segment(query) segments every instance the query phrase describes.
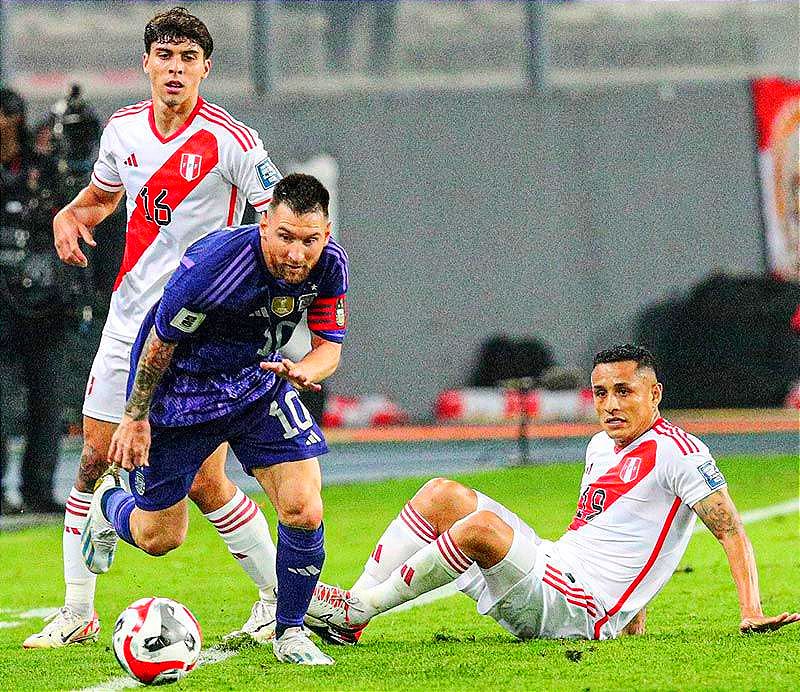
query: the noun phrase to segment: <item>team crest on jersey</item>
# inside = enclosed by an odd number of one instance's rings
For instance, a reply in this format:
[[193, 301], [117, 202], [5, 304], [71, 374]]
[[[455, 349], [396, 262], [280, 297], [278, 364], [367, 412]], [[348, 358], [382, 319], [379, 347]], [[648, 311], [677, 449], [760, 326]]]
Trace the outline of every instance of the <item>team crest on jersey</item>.
[[346, 310], [344, 297], [340, 297], [336, 302], [335, 313], [335, 319], [337, 326], [341, 327], [345, 327], [346, 317]]
[[202, 159], [201, 155], [185, 153], [181, 155], [180, 169], [180, 173], [183, 178], [188, 181], [191, 181], [199, 177], [201, 171]]
[[625, 460], [619, 470], [619, 478], [625, 483], [629, 483], [637, 478], [641, 467], [641, 458], [637, 457], [630, 457]]
[[302, 312], [304, 310], [312, 304], [317, 295], [316, 293], [310, 293], [301, 295], [298, 300], [298, 311]]
[[271, 311], [277, 316], [282, 317], [291, 314], [294, 310], [294, 305], [295, 299], [291, 296], [280, 296], [272, 299], [271, 304]]
[[281, 175], [269, 158], [266, 158], [255, 165], [255, 169], [262, 187], [266, 190], [270, 189], [273, 186], [281, 179]]

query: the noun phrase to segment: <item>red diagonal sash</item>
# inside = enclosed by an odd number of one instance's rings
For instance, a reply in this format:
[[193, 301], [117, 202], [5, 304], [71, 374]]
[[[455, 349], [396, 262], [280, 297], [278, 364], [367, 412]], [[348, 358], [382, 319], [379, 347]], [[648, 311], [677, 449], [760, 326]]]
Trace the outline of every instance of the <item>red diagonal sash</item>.
[[[136, 207], [129, 220], [128, 224], [125, 249], [122, 264], [114, 285], [114, 291], [118, 288], [124, 277], [136, 264], [158, 235], [161, 227], [156, 221], [160, 219], [158, 209], [154, 209], [154, 203], [164, 189], [168, 193], [160, 199], [160, 204], [169, 207], [173, 213], [184, 200], [203, 180], [217, 164], [219, 157], [216, 137], [210, 131], [202, 130], [193, 135], [171, 155], [163, 165], [150, 178], [145, 185], [148, 191], [147, 198], [150, 208], [145, 210], [145, 199], [137, 190]], [[180, 173], [182, 155], [187, 153], [202, 156], [200, 174], [189, 182]]]
[[595, 516], [608, 508], [621, 497], [627, 493], [646, 477], [655, 468], [657, 443], [652, 440], [647, 440], [625, 455], [621, 461], [589, 485], [588, 489], [581, 496], [576, 513], [568, 528], [570, 530], [576, 530], [587, 523], [586, 515]]

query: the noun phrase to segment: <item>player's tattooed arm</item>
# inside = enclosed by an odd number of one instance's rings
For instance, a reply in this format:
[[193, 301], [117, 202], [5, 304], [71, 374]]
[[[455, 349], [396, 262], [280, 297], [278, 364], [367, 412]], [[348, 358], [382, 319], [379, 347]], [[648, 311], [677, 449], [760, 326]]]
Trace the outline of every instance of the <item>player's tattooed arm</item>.
[[693, 509], [718, 540], [722, 541], [727, 537], [743, 531], [741, 520], [735, 507], [726, 489], [723, 488], [711, 494], [694, 505]]
[[742, 633], [763, 632], [777, 629], [785, 625], [800, 621], [800, 614], [785, 612], [777, 616], [764, 616], [761, 606], [758, 573], [753, 548], [743, 526], [737, 510], [726, 488], [721, 488], [694, 505], [693, 509], [719, 541], [725, 551], [738, 597], [741, 617], [739, 627]]
[[155, 328], [152, 328], [143, 346], [139, 360], [131, 393], [126, 404], [125, 414], [135, 421], [145, 420], [148, 418], [153, 394], [157, 385], [172, 359], [176, 344], [164, 342], [156, 335]]

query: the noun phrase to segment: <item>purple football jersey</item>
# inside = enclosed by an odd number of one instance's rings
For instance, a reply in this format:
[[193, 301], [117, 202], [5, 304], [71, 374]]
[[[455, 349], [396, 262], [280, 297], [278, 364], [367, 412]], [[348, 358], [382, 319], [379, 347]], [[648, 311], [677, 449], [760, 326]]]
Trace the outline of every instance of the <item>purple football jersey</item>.
[[258, 224], [214, 231], [190, 246], [165, 288], [162, 298], [150, 311], [142, 324], [131, 354], [131, 372], [128, 384], [129, 396], [143, 344], [153, 326], [160, 340], [177, 344], [172, 360], [154, 393], [150, 416], [151, 423], [164, 426], [185, 426], [212, 420], [240, 410], [266, 393], [274, 383], [274, 375], [260, 369], [259, 363], [264, 360], [281, 360], [276, 353], [290, 338], [303, 313], [309, 310], [309, 326], [312, 332], [329, 341], [342, 343], [346, 332], [347, 311], [344, 297], [348, 287], [348, 260], [346, 252], [330, 238], [316, 266], [302, 283], [292, 284], [275, 277], [268, 271], [261, 248]]

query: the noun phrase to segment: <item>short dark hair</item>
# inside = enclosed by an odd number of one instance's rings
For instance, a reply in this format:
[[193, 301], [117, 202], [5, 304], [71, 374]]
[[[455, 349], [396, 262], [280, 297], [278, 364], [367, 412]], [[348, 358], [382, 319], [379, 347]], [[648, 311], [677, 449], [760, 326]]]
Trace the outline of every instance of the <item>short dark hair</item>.
[[649, 368], [656, 372], [656, 360], [654, 355], [647, 349], [638, 345], [628, 344], [622, 344], [599, 352], [594, 356], [593, 363], [593, 367], [605, 363], [612, 363], [628, 361], [633, 361], [637, 363], [637, 369], [644, 368]]
[[183, 7], [177, 6], [167, 11], [155, 15], [145, 27], [144, 36], [145, 51], [149, 54], [152, 43], [180, 43], [186, 39], [200, 46], [203, 51], [204, 59], [209, 59], [213, 51], [213, 40], [205, 24], [198, 18], [190, 13]]
[[9, 117], [17, 115], [21, 115], [24, 121], [26, 112], [25, 102], [17, 92], [8, 88], [0, 88], [0, 112]]
[[0, 111], [4, 116], [9, 117], [19, 116], [19, 121], [16, 126], [16, 136], [19, 145], [26, 152], [29, 150], [31, 143], [27, 126], [26, 113], [26, 105], [24, 100], [16, 91], [6, 88], [0, 88]]
[[330, 198], [329, 193], [322, 183], [316, 178], [310, 175], [301, 173], [293, 173], [280, 180], [275, 187], [270, 205], [273, 209], [282, 203], [287, 205], [295, 214], [300, 215], [321, 211], [327, 218]]

